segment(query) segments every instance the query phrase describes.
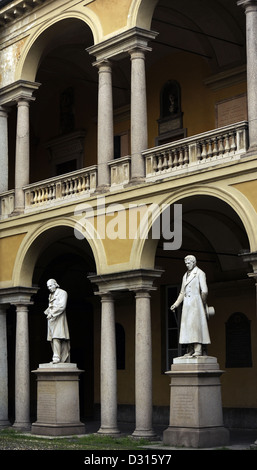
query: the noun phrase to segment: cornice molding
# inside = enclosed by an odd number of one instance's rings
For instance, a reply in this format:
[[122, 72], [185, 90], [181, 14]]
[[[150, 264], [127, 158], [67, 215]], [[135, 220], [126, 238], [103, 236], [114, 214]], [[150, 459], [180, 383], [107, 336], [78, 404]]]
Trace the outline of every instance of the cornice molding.
[[0, 8], [0, 28], [5, 26], [20, 18], [31, 11], [47, 2], [49, 0], [28, 0], [24, 1], [20, 0], [10, 2], [2, 8]]
[[148, 42], [155, 39], [158, 33], [153, 31], [142, 29], [143, 28], [134, 27], [119, 34], [105, 40], [91, 47], [87, 48], [87, 52], [92, 55], [96, 56], [97, 62], [105, 61], [111, 58], [119, 59], [124, 56], [130, 51], [136, 49], [147, 51], [151, 51], [151, 47], [148, 47]]
[[15, 82], [0, 89], [0, 106], [8, 105], [7, 106], [12, 105], [18, 101], [22, 99], [30, 101], [34, 101], [33, 92], [39, 88], [41, 84], [37, 82], [31, 82], [24, 80], [19, 80]]

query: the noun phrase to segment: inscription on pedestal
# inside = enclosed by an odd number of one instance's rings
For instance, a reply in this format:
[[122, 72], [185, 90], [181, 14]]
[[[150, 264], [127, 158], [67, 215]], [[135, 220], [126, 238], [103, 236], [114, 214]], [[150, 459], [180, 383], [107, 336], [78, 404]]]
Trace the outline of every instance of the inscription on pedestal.
[[32, 424], [32, 434], [57, 436], [59, 435], [84, 434], [85, 430], [85, 425], [80, 422], [79, 395], [79, 376], [83, 371], [79, 370], [76, 364], [68, 363], [63, 363], [51, 364], [40, 364], [38, 369], [32, 372], [37, 373], [37, 421]]
[[227, 445], [229, 441], [229, 432], [225, 429], [223, 424], [220, 375], [222, 374], [216, 359], [210, 356], [202, 357], [188, 359], [183, 357], [174, 359], [174, 363], [171, 368], [167, 373], [171, 377], [170, 390], [170, 419], [169, 426], [163, 433], [163, 441], [165, 445], [173, 446], [198, 448], [215, 447]]
[[55, 383], [51, 382], [40, 383], [39, 381], [38, 388], [38, 412], [37, 410], [38, 417], [38, 421], [43, 422], [55, 423], [56, 409], [56, 398]]
[[195, 401], [191, 390], [186, 390], [181, 392], [181, 389], [176, 392], [173, 395], [171, 413], [171, 420], [175, 422], [175, 426], [178, 422], [181, 426], [181, 423], [185, 423], [188, 424], [193, 422], [195, 417]]

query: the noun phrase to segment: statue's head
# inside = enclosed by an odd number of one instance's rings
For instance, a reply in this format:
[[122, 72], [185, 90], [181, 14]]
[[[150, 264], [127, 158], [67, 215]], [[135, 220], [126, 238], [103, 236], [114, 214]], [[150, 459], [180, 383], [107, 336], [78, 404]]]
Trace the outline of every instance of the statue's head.
[[189, 270], [193, 269], [196, 265], [197, 262], [195, 256], [193, 255], [187, 255], [184, 259], [186, 265]]
[[59, 286], [55, 279], [49, 279], [47, 282], [47, 286], [50, 291], [50, 292], [54, 292], [55, 291], [58, 286], [59, 288]]

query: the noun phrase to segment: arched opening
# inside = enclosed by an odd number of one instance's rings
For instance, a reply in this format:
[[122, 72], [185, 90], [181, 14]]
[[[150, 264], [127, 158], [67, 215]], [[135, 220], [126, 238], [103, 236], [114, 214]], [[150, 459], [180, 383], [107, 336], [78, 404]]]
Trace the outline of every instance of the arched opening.
[[[53, 24], [39, 34], [31, 45], [26, 55], [21, 73], [21, 79], [37, 82], [41, 84], [35, 96], [36, 100], [30, 103], [30, 183], [78, 169], [95, 163], [96, 149], [95, 139], [96, 127], [95, 121], [97, 105], [97, 72], [92, 65], [92, 60], [86, 49], [93, 44], [93, 34], [89, 26], [82, 20], [75, 18], [65, 18]], [[15, 147], [16, 111], [13, 107], [9, 121], [9, 157], [14, 163]], [[14, 175], [11, 171], [9, 178], [9, 186], [14, 188]], [[14, 168], [14, 164], [9, 167]]]
[[[186, 270], [184, 258], [188, 253], [196, 256], [198, 265], [206, 274], [209, 291], [208, 304], [215, 307], [216, 314], [209, 322], [211, 344], [208, 350], [208, 354], [218, 357], [221, 364], [225, 367], [225, 324], [230, 313], [236, 310], [240, 304], [249, 318], [254, 322], [255, 318], [254, 304], [255, 292], [254, 284], [247, 275], [249, 268], [239, 255], [245, 250], [249, 250], [249, 241], [242, 221], [233, 209], [225, 202], [215, 197], [199, 195], [177, 200], [176, 204], [182, 204], [182, 243], [179, 249], [171, 250], [165, 249], [164, 225], [170, 222], [169, 230], [173, 232], [174, 224], [178, 223], [174, 218], [174, 205], [168, 208], [169, 216], [162, 214], [155, 223], [160, 224], [161, 238], [157, 240], [152, 238], [152, 228], [146, 241], [142, 255], [142, 259], [146, 267], [151, 265], [151, 257], [155, 254], [155, 266], [161, 267], [164, 271], [159, 283], [157, 292], [152, 294], [153, 302], [153, 329], [161, 322], [161, 339], [160, 337], [162, 371], [168, 370], [173, 359], [184, 352], [178, 343], [179, 322], [181, 311], [177, 310], [174, 317], [170, 310], [170, 306], [176, 299], [180, 290], [182, 278]], [[155, 306], [159, 304], [160, 309]], [[160, 318], [158, 314], [160, 310]]]
[[[70, 360], [78, 366], [83, 372], [80, 376], [80, 406], [81, 420], [85, 421], [92, 418], [94, 413], [94, 388], [95, 384], [94, 363], [94, 315], [99, 308], [98, 299], [94, 294], [92, 285], [88, 278], [88, 274], [96, 271], [95, 261], [91, 248], [86, 240], [77, 240], [71, 227], [60, 226], [43, 232], [34, 242], [37, 251], [26, 261], [24, 269], [32, 271], [32, 285], [37, 286], [39, 291], [33, 296], [33, 304], [29, 308], [29, 347], [30, 371], [37, 369], [39, 364], [51, 362], [52, 358], [51, 344], [47, 340], [47, 322], [44, 312], [48, 305], [49, 292], [46, 284], [48, 279], [55, 278], [61, 288], [67, 291], [68, 299], [66, 312], [71, 342]], [[36, 377], [31, 373], [31, 421], [35, 421], [36, 415], [37, 398]], [[11, 333], [15, 330], [15, 310], [8, 317], [8, 327]], [[13, 407], [13, 394], [12, 385], [14, 381], [11, 376], [10, 385], [10, 408]], [[33, 243], [29, 250], [34, 252]], [[14, 345], [10, 343], [10, 353]], [[14, 416], [11, 408], [9, 416]], [[8, 367], [11, 372], [15, 368]], [[11, 354], [10, 360], [15, 361]]]
[[[156, 265], [162, 267], [165, 271], [161, 280], [162, 284], [163, 306], [165, 313], [165, 319], [163, 316], [163, 335], [165, 333], [164, 342], [166, 346], [165, 357], [166, 365], [169, 369], [173, 357], [183, 354], [183, 348], [178, 342], [178, 336], [180, 324], [181, 307], [174, 313], [170, 312], [169, 308], [176, 299], [180, 290], [183, 274], [187, 271], [184, 262], [184, 257], [188, 254], [193, 254], [197, 260], [197, 264], [206, 274], [209, 291], [208, 304], [213, 305], [216, 311], [216, 316], [208, 322], [211, 333], [211, 343], [208, 354], [224, 358], [225, 351], [224, 344], [220, 350], [220, 342], [216, 339], [221, 336], [218, 328], [222, 328], [222, 336], [224, 340], [224, 323], [229, 310], [223, 308], [221, 298], [231, 309], [235, 298], [232, 293], [238, 289], [245, 291], [246, 287], [254, 297], [254, 291], [252, 283], [247, 277], [248, 267], [238, 255], [244, 250], [249, 250], [249, 243], [247, 235], [241, 220], [231, 207], [223, 201], [209, 196], [194, 196], [176, 202], [182, 205], [182, 243], [179, 250], [165, 250], [165, 241], [163, 234], [157, 245], [155, 260]], [[171, 205], [170, 210], [171, 227], [178, 223], [174, 217], [173, 207]], [[249, 303], [248, 308], [252, 309]], [[252, 317], [255, 312], [251, 312]]]
[[41, 84], [37, 94], [37, 98], [31, 109], [31, 182], [66, 173], [94, 164], [96, 160], [95, 136], [96, 130], [95, 115], [96, 117], [98, 83], [97, 72], [92, 65], [92, 61], [85, 49], [93, 44], [93, 36], [89, 27], [79, 19], [65, 19], [50, 27], [42, 36], [47, 36], [47, 41], [41, 56], [36, 75], [36, 81]]

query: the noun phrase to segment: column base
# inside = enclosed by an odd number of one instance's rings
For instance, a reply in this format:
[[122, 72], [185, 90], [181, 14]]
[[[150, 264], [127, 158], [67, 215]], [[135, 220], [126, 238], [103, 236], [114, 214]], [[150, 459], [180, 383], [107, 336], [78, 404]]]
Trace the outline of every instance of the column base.
[[137, 429], [132, 433], [132, 437], [139, 438], [155, 439], [157, 437], [155, 432], [152, 430], [137, 430]]
[[24, 207], [19, 207], [15, 208], [11, 213], [11, 216], [18, 216], [24, 214]]
[[7, 427], [11, 427], [11, 422], [10, 424], [9, 420], [0, 420], [0, 429], [3, 428]]
[[113, 436], [113, 435], [115, 436], [121, 434], [119, 429], [114, 427], [115, 428], [102, 427], [101, 426], [97, 432], [97, 434], [101, 434]]
[[18, 429], [16, 430], [30, 431], [31, 429], [31, 423], [29, 422], [15, 422], [12, 427]]
[[137, 176], [139, 177], [132, 177], [130, 181], [123, 186], [125, 187], [129, 187], [139, 185], [141, 185], [145, 183], [145, 177]]
[[97, 187], [94, 192], [94, 195], [101, 194], [105, 193], [110, 191], [110, 185], [106, 184], [107, 185], [101, 185], [97, 186]]

